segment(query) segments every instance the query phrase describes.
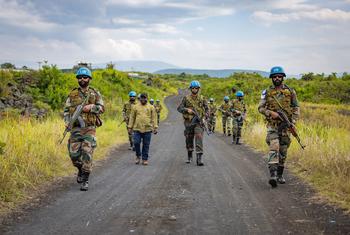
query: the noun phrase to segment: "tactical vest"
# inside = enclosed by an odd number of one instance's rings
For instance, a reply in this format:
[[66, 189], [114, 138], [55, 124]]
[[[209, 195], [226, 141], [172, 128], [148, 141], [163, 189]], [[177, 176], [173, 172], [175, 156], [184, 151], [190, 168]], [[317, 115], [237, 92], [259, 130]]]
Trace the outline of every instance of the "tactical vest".
[[[266, 98], [266, 108], [269, 110], [275, 111], [275, 112], [280, 109], [279, 105], [273, 97], [275, 97], [279, 102], [283, 108], [287, 115], [291, 120], [292, 116], [292, 110], [291, 106], [292, 102], [292, 89], [285, 85], [284, 84], [282, 88], [278, 90], [276, 89], [272, 86], [267, 90], [265, 100]], [[269, 117], [267, 118], [269, 122], [280, 122], [280, 120], [274, 120]]]
[[[203, 102], [205, 102], [203, 96], [199, 95], [195, 98], [197, 99], [193, 99], [192, 95], [187, 95], [185, 98], [185, 102], [184, 107], [187, 108], [191, 109], [195, 109], [201, 117], [203, 117], [205, 113], [205, 110], [203, 106]], [[190, 114], [186, 112], [182, 114], [184, 119], [192, 120], [194, 116], [193, 114]]]
[[132, 103], [130, 102], [128, 102], [124, 104], [125, 115], [129, 118], [131, 111], [132, 106], [136, 104], [136, 102]]
[[154, 106], [156, 110], [157, 113], [160, 113], [161, 109], [161, 105], [159, 104], [155, 104]]
[[232, 102], [233, 107], [234, 109], [239, 111], [243, 113], [245, 110], [245, 105], [242, 99], [242, 101], [237, 100], [239, 99], [234, 99]]
[[[85, 93], [81, 92], [79, 88], [74, 88], [69, 95], [71, 106], [69, 110], [70, 115], [72, 115], [78, 105], [82, 104], [83, 100], [84, 100], [88, 93], [90, 93], [90, 96], [88, 101], [87, 104], [96, 104], [97, 98], [98, 100], [98, 95], [97, 91], [93, 88], [89, 87], [88, 91]], [[96, 119], [96, 114], [90, 112], [86, 113], [82, 112], [81, 115], [85, 123], [86, 127], [89, 126], [95, 126], [97, 118]], [[79, 127], [79, 123], [77, 122], [73, 124], [73, 127]]]
[[211, 114], [215, 114], [217, 110], [217, 108], [215, 104], [211, 103], [209, 105], [209, 109]]

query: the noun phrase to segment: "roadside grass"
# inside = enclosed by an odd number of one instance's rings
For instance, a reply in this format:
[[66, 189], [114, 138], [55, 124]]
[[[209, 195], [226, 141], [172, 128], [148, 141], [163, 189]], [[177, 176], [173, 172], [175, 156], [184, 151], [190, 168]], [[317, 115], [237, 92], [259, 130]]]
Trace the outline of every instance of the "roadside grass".
[[[331, 203], [335, 203], [350, 211], [350, 131], [349, 126], [350, 120], [350, 116], [342, 114], [347, 112], [339, 110], [349, 110], [349, 107], [344, 105], [320, 105], [305, 103], [301, 103], [301, 110], [302, 116], [297, 125], [298, 130], [301, 140], [306, 146], [305, 150], [302, 150], [293, 136], [292, 143], [289, 149], [287, 164], [292, 171], [315, 187], [319, 193], [324, 198], [328, 199]], [[266, 126], [263, 120], [256, 115], [263, 116], [258, 113], [256, 106], [250, 106], [248, 112], [248, 121], [242, 132], [244, 142], [258, 150], [267, 153], [268, 147], [265, 141], [266, 135]]]

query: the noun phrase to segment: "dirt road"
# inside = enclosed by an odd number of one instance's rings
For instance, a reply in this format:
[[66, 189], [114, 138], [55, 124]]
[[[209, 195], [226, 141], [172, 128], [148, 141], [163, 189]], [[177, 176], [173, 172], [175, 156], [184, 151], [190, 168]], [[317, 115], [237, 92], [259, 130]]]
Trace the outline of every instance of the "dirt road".
[[181, 97], [173, 96], [166, 99], [169, 110], [169, 118], [160, 125], [159, 134], [152, 137], [150, 166], [142, 166], [133, 164], [134, 154], [124, 148], [113, 151], [109, 159], [96, 169], [92, 175], [89, 192], [80, 192], [77, 183], [70, 183], [58, 192], [53, 193], [44, 205], [32, 210], [22, 219], [5, 228], [9, 234], [162, 234], [331, 234], [350, 234], [350, 219], [339, 210], [322, 204], [317, 204], [310, 201], [314, 194], [310, 189], [293, 176], [287, 173], [286, 177], [288, 181], [286, 185], [281, 185], [276, 189], [271, 189], [267, 182], [268, 174], [263, 156], [254, 152], [249, 147], [232, 145], [229, 138], [219, 135], [205, 136], [205, 144], [204, 167], [198, 167], [194, 164], [189, 165], [185, 164], [186, 154], [184, 143], [182, 116], [175, 109]]

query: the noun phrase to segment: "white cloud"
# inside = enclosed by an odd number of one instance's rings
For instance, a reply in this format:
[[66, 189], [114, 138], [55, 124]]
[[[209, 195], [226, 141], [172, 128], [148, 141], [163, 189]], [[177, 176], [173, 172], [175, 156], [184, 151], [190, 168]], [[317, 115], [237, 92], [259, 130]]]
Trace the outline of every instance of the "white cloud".
[[116, 17], [118, 18], [113, 18], [112, 21], [114, 24], [121, 25], [140, 25], [144, 24], [144, 21], [140, 20], [131, 19], [127, 18], [122, 18]]
[[3, 23], [23, 28], [26, 28], [35, 31], [46, 31], [54, 29], [57, 25], [53, 23], [47, 22], [40, 17], [36, 15], [33, 9], [28, 9], [26, 6], [18, 4], [16, 0], [12, 1], [0, 0], [0, 19]]
[[350, 12], [345, 11], [337, 9], [338, 10], [334, 10], [326, 8], [316, 10], [312, 11], [305, 11], [286, 13], [274, 13], [266, 11], [255, 11], [252, 16], [255, 21], [260, 22], [264, 24], [269, 25], [276, 22], [280, 22], [280, 23], [293, 21], [298, 20], [303, 20], [326, 21], [330, 21], [345, 22], [350, 21]]
[[129, 6], [136, 7], [143, 6], [141, 7], [155, 6], [160, 4], [164, 2], [163, 0], [107, 0], [106, 4], [109, 5], [124, 5]]
[[280, 9], [297, 10], [314, 10], [320, 7], [311, 4], [307, 4], [308, 1], [304, 0], [280, 0], [278, 1], [274, 1], [271, 3], [271, 7], [276, 9]]

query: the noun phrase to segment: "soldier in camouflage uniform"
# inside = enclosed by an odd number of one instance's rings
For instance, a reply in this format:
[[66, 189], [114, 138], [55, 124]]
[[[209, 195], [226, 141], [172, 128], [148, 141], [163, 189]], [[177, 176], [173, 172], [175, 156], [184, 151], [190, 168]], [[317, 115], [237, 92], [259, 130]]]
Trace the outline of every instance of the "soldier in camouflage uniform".
[[197, 165], [202, 166], [204, 165], [202, 161], [203, 149], [203, 134], [204, 130], [202, 126], [197, 122], [193, 122], [195, 117], [195, 111], [198, 115], [198, 118], [208, 117], [208, 107], [207, 102], [202, 95], [199, 94], [200, 87], [200, 83], [197, 81], [191, 81], [190, 86], [191, 94], [184, 97], [181, 103], [176, 110], [183, 114], [185, 129], [184, 134], [186, 138], [186, 146], [188, 154], [188, 159], [186, 163], [191, 163], [192, 159], [192, 154], [194, 150], [194, 140], [195, 138], [196, 145]]
[[156, 110], [157, 114], [157, 118], [158, 124], [159, 126], [160, 118], [160, 114], [162, 110], [163, 107], [162, 106], [160, 103], [160, 99], [159, 101], [157, 98], [156, 103], [154, 106]]
[[237, 91], [236, 94], [236, 99], [235, 99], [232, 101], [231, 112], [233, 115], [233, 123], [232, 121], [233, 127], [232, 129], [233, 137], [232, 143], [240, 144], [239, 139], [240, 141], [241, 135], [241, 131], [246, 112], [246, 108], [245, 104], [243, 100], [244, 94], [242, 91]]
[[123, 118], [126, 124], [127, 132], [128, 130], [129, 144], [130, 142], [129, 150], [134, 150], [133, 138], [132, 133], [129, 133], [128, 129], [128, 125], [130, 117], [130, 115], [132, 107], [133, 106], [136, 104], [136, 92], [134, 91], [130, 91], [129, 94], [129, 102], [128, 102], [124, 104], [122, 112]]
[[231, 103], [229, 102], [229, 98], [230, 97], [226, 96], [224, 98], [224, 103], [220, 106], [219, 111], [221, 111], [222, 115], [222, 122], [223, 130], [223, 134], [226, 135], [226, 128], [227, 130], [228, 136], [231, 136], [231, 127], [232, 119], [231, 117], [232, 113], [230, 112], [231, 108]]
[[268, 167], [269, 167], [270, 175], [269, 183], [272, 187], [276, 187], [277, 183], [284, 184], [286, 180], [283, 178], [284, 164], [287, 157], [287, 151], [291, 141], [290, 137], [291, 133], [281, 121], [281, 119], [277, 111], [280, 109], [277, 100], [281, 104], [285, 112], [292, 123], [294, 123], [298, 120], [300, 111], [296, 93], [295, 90], [282, 83], [286, 75], [282, 67], [272, 67], [270, 74], [270, 78], [272, 79], [273, 85], [262, 92], [261, 99], [258, 109], [260, 113], [266, 117], [267, 123], [267, 134], [266, 141], [269, 146]]
[[209, 105], [208, 103], [209, 109], [209, 123], [208, 121], [209, 127], [209, 131], [213, 133], [214, 133], [216, 124], [216, 117], [217, 107], [215, 103], [214, 104], [214, 99], [212, 98], [209, 99]]
[[96, 127], [102, 125], [99, 115], [104, 112], [104, 106], [101, 94], [95, 89], [89, 86], [89, 83], [92, 78], [91, 72], [88, 68], [82, 67], [77, 71], [76, 78], [78, 79], [79, 87], [72, 90], [67, 98], [64, 109], [64, 119], [66, 127], [69, 127], [70, 119], [75, 110], [78, 105], [82, 104], [84, 99], [88, 97], [87, 105], [84, 106], [81, 116], [72, 126], [71, 133], [68, 143], [68, 148], [70, 157], [74, 166], [78, 168], [77, 182], [81, 184], [81, 191], [88, 191], [88, 181], [92, 168], [93, 153], [97, 145], [96, 140]]

